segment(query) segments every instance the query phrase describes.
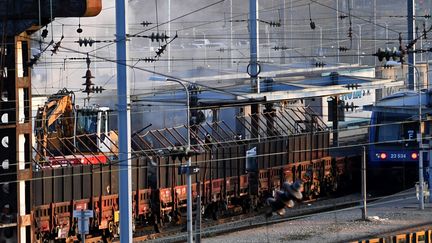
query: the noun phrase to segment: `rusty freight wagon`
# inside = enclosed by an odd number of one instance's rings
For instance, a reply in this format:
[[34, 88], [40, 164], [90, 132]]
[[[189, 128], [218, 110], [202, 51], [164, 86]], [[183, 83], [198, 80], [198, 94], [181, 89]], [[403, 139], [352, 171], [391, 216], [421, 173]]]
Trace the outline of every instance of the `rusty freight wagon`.
[[[193, 177], [193, 189], [194, 207], [197, 194], [201, 194], [204, 216], [215, 219], [232, 213], [245, 212], [261, 207], [265, 199], [269, 195], [285, 181], [303, 180], [304, 186], [304, 194], [308, 199], [334, 191], [345, 165], [345, 158], [331, 158], [328, 151], [330, 136], [326, 125], [308, 108], [282, 108], [271, 112], [235, 117], [238, 123], [251, 133], [252, 123], [257, 136], [241, 137], [224, 121], [208, 122], [193, 125], [191, 129], [192, 147], [188, 153], [184, 152], [186, 126], [143, 131], [133, 134], [131, 139], [133, 151], [132, 157], [133, 221], [135, 227], [152, 226], [157, 232], [176, 224], [181, 224], [186, 211], [186, 195], [185, 176], [178, 173], [179, 166], [185, 163], [188, 156], [192, 158], [192, 164], [200, 169]], [[62, 164], [58, 166], [42, 165], [34, 160], [33, 191], [33, 214], [35, 238], [39, 240], [72, 238], [76, 237], [77, 223], [72, 217], [73, 210], [80, 209], [93, 210], [94, 216], [91, 220], [90, 234], [108, 239], [118, 235], [119, 206], [118, 195], [118, 170], [116, 153], [97, 150], [89, 154], [75, 153], [76, 157], [102, 155], [107, 157], [106, 163], [90, 164]], [[255, 149], [255, 156], [246, 159], [246, 151]], [[246, 168], [247, 161], [254, 166]]]

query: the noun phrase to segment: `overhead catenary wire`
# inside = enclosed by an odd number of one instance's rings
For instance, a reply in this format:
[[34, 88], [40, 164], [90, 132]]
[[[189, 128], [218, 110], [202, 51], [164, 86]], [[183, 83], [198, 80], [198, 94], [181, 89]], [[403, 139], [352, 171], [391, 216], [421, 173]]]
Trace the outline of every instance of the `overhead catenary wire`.
[[[398, 139], [400, 140], [395, 140], [380, 142], [368, 142], [354, 145], [350, 144], [342, 146], [341, 145], [333, 147], [313, 149], [299, 150], [291, 151], [291, 153], [297, 153], [316, 151], [327, 150], [335, 150], [360, 147], [364, 146], [373, 145], [385, 144], [390, 143], [398, 143], [411, 141], [415, 141], [415, 139]], [[400, 121], [402, 122], [397, 122], [382, 124], [371, 125], [363, 126], [356, 128], [343, 128], [336, 131], [340, 133], [344, 132], [368, 128], [373, 127], [377, 127], [389, 125], [398, 125], [406, 123], [411, 123], [414, 121]], [[245, 156], [238, 156], [234, 158], [221, 158], [202, 161], [196, 161], [197, 164], [211, 162], [219, 162], [223, 161], [241, 159], [245, 159]], [[268, 136], [266, 137], [261, 137], [261, 139], [266, 139], [270, 142], [280, 141], [284, 141], [287, 137], [273, 136]], [[224, 146], [224, 144], [229, 144], [233, 142], [238, 142], [238, 140], [231, 140], [215, 143], [206, 143], [206, 146]], [[150, 153], [155, 149], [150, 149], [148, 150], [139, 150], [131, 152], [132, 159], [136, 159], [138, 157], [137, 153]], [[257, 157], [262, 157], [274, 155], [281, 155], [289, 153], [288, 151], [284, 151], [280, 152], [275, 152], [264, 154], [257, 155]], [[179, 166], [183, 163], [172, 163], [168, 164], [160, 165], [165, 167], [170, 166]], [[120, 163], [118, 160], [113, 163], [105, 165], [102, 164], [98, 166], [116, 165]], [[245, 139], [241, 140], [242, 142], [251, 143], [254, 139]], [[327, 133], [329, 131], [314, 131], [314, 134]], [[1, 175], [15, 175], [16, 171], [11, 173], [5, 173]], [[308, 135], [311, 133], [309, 132], [295, 134], [298, 135]], [[33, 161], [24, 163], [28, 165], [33, 163]], [[427, 136], [425, 139], [429, 139], [432, 138]], [[168, 150], [168, 148], [157, 148], [162, 149]], [[9, 165], [18, 165], [12, 163]]]

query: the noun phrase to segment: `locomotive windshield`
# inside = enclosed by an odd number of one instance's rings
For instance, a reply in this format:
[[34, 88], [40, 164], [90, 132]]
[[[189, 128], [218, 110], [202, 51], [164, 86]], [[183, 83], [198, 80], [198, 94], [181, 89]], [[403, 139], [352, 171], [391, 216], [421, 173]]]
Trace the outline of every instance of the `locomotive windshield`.
[[412, 116], [403, 114], [391, 113], [378, 113], [377, 118], [375, 140], [377, 142], [382, 146], [393, 146], [397, 144], [399, 147], [402, 143], [406, 148], [417, 148], [418, 146], [416, 139], [416, 135], [418, 131], [418, 122], [414, 121]]
[[96, 134], [97, 132], [98, 112], [89, 110], [88, 111], [84, 110], [78, 110], [77, 113], [77, 135], [88, 134]]

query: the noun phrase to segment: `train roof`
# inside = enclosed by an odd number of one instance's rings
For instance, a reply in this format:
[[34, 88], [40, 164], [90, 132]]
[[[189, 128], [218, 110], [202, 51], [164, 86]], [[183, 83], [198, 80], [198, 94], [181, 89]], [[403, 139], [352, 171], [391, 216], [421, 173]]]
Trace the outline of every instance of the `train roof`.
[[[419, 97], [419, 92], [410, 90], [395, 93], [382, 99], [378, 101], [373, 105], [368, 105], [363, 107], [364, 110], [376, 112], [382, 112], [404, 114], [415, 115], [419, 113], [420, 106], [423, 114], [432, 114], [431, 101], [430, 94], [431, 96], [431, 91], [421, 91]], [[421, 106], [418, 105], [421, 104]]]

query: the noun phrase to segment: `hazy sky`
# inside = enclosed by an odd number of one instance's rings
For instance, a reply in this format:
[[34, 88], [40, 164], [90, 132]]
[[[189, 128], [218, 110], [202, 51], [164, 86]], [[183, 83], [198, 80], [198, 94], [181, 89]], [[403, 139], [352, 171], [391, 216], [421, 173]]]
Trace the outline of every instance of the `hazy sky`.
[[[259, 6], [260, 32], [260, 62], [279, 64], [282, 51], [275, 51], [274, 47], [290, 48], [285, 54], [285, 63], [310, 62], [317, 59], [330, 64], [336, 62], [338, 44], [350, 50], [341, 54], [340, 62], [351, 63], [375, 64], [375, 57], [371, 56], [378, 47], [387, 47], [400, 46], [397, 40], [400, 32], [406, 39], [406, 21], [404, 17], [406, 7], [404, 1], [388, 3], [382, 0], [376, 0], [375, 14], [372, 0], [339, 1], [338, 12], [336, 12], [336, 0], [325, 0], [314, 3], [304, 0], [277, 0], [261, 1]], [[171, 54], [165, 52], [156, 63], [146, 63], [137, 59], [154, 57], [156, 50], [160, 44], [145, 38], [130, 38], [129, 42], [131, 49], [128, 62], [136, 69], [129, 69], [132, 93], [143, 92], [154, 84], [147, 82], [148, 73], [138, 69], [143, 69], [170, 74], [174, 76], [185, 70], [200, 67], [209, 68], [222, 72], [231, 67], [231, 71], [245, 72], [249, 56], [247, 15], [249, 10], [249, 0], [222, 1], [216, 0], [179, 0], [171, 2], [171, 38], [176, 32], [179, 37], [170, 44]], [[86, 68], [85, 60], [70, 60], [84, 57], [88, 51], [92, 61], [90, 69], [95, 77], [94, 83], [115, 92], [115, 43], [97, 43], [91, 47], [80, 47], [76, 42], [80, 37], [109, 42], [115, 40], [115, 0], [104, 0], [101, 15], [91, 18], [80, 18], [56, 19], [52, 25], [48, 25], [49, 35], [44, 41], [59, 41], [63, 30], [64, 40], [58, 54], [52, 55], [49, 48], [35, 68], [33, 74], [33, 94], [52, 93], [64, 87], [77, 91], [81, 89]], [[130, 0], [128, 16], [130, 34], [150, 35], [157, 32], [168, 34], [168, 0], [156, 0], [152, 1]], [[193, 48], [194, 41], [204, 38], [220, 46], [216, 48]], [[430, 26], [429, 20], [418, 17], [419, 32], [423, 29], [422, 25]], [[429, 13], [429, 6], [419, 5], [418, 13]], [[80, 20], [83, 31], [80, 35], [76, 31]], [[33, 44], [33, 52], [37, 52], [39, 48], [36, 40]], [[281, 23], [282, 27], [273, 27], [266, 23]], [[150, 22], [154, 24], [147, 27], [141, 26], [141, 22]], [[314, 22], [316, 29], [311, 29], [310, 22]], [[39, 39], [39, 33], [35, 33], [34, 38]], [[348, 37], [350, 28], [352, 38]]]

